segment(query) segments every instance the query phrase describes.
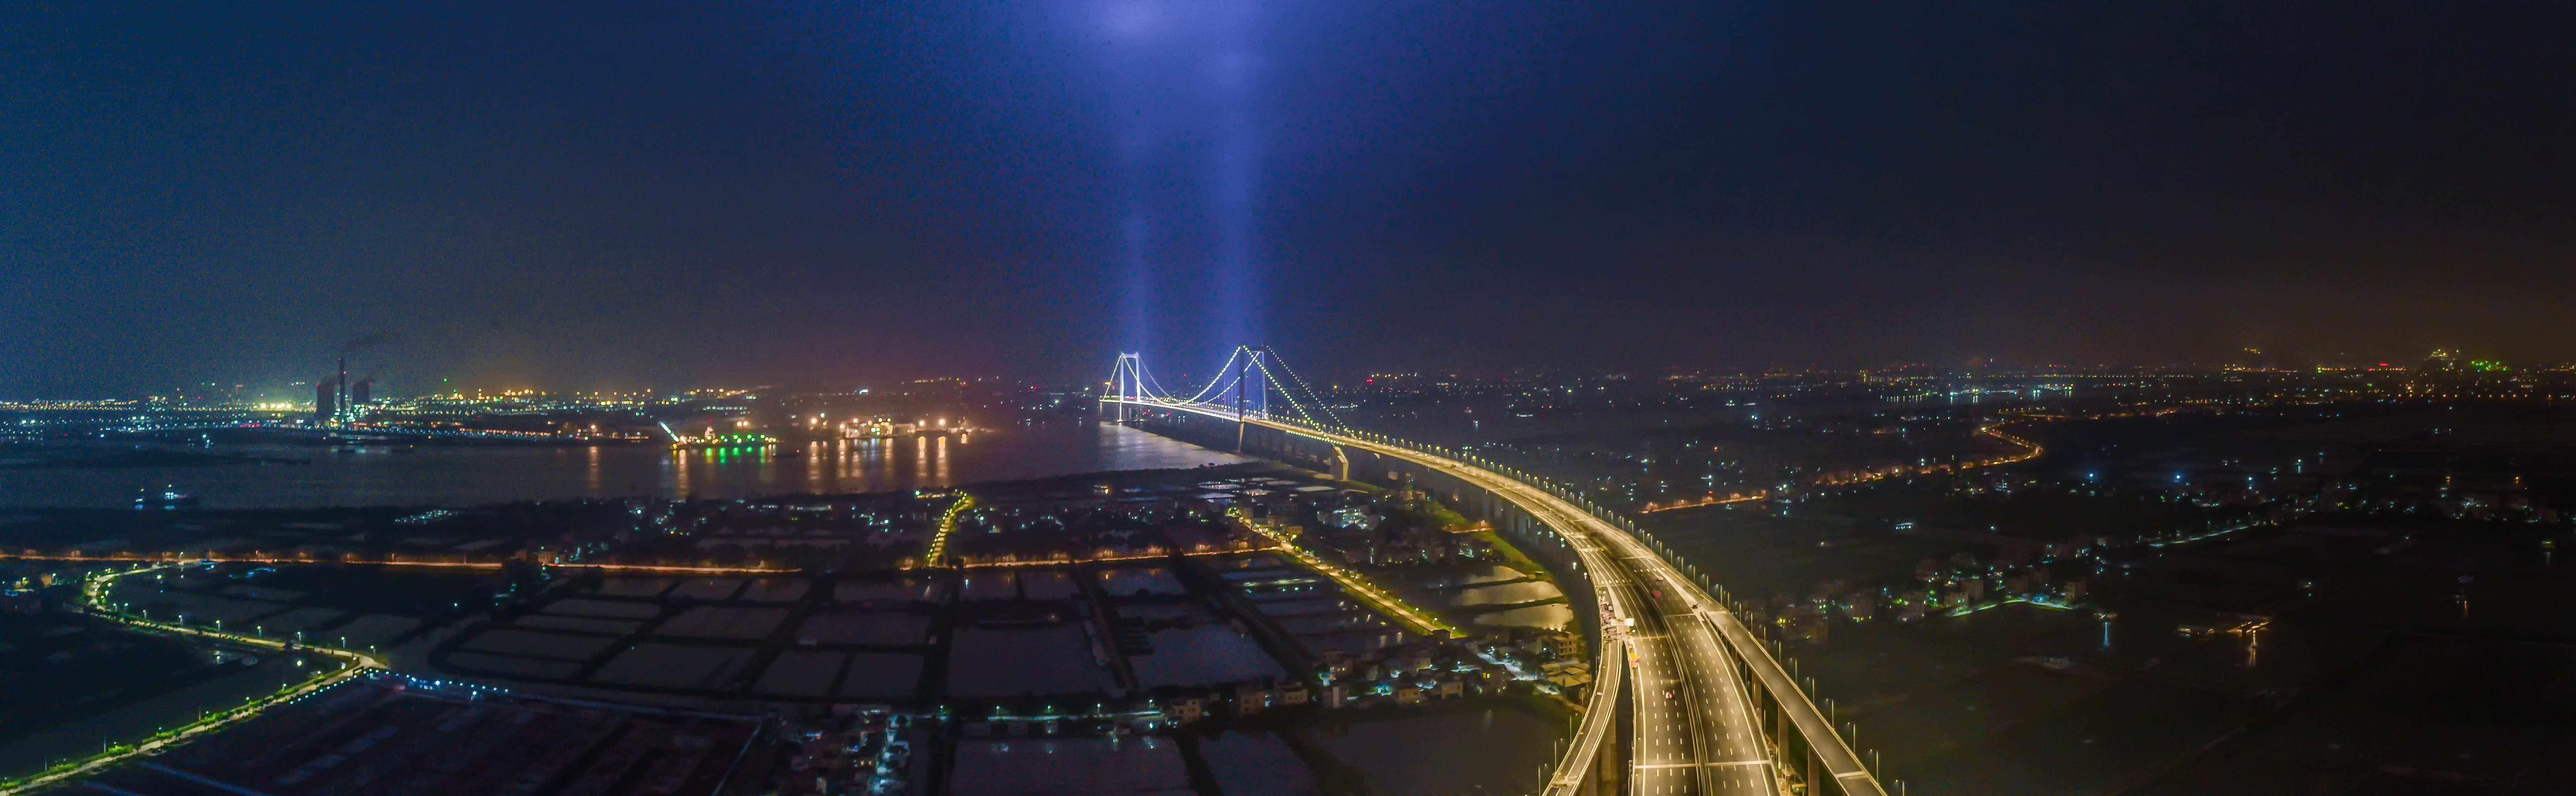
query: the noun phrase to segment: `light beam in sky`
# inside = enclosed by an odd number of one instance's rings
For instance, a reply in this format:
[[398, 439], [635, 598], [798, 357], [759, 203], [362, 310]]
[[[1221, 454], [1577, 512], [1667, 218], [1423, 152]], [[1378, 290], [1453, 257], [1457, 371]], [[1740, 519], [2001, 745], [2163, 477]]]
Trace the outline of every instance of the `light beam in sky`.
[[[1154, 349], [1155, 319], [1179, 309], [1205, 320], [1174, 347], [1200, 347], [1220, 359], [1238, 346], [1263, 344], [1259, 235], [1261, 146], [1256, 108], [1259, 59], [1253, 45], [1259, 10], [1254, 0], [1206, 0], [1181, 4], [1166, 0], [1103, 0], [1091, 21], [1108, 39], [1114, 165], [1115, 210], [1119, 232], [1118, 274], [1121, 351]], [[1200, 274], [1156, 262], [1194, 257], [1207, 263]], [[1204, 286], [1205, 293], [1158, 295], [1176, 285]], [[1175, 153], [1189, 153], [1189, 160], [1176, 162]]]
[[1210, 181], [1212, 209], [1217, 229], [1211, 259], [1215, 299], [1212, 328], [1216, 352], [1230, 352], [1236, 345], [1261, 345], [1260, 283], [1256, 251], [1260, 146], [1251, 102], [1258, 61], [1251, 47], [1251, 28], [1257, 18], [1253, 0], [1219, 0], [1211, 3], [1212, 31], [1208, 71], [1214, 139]]

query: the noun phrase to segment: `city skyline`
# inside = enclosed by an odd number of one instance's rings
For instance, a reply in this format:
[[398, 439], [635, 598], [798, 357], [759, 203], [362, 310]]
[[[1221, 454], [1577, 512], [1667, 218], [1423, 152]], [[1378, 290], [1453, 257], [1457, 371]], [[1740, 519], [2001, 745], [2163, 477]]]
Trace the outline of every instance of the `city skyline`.
[[2576, 240], [2575, 5], [2074, 0], [2011, 3], [1220, 0], [562, 2], [453, 4], [9, 5], [0, 16], [0, 578], [0, 794], [879, 796], [1607, 796], [2235, 796], [2546, 792], [2571, 779], [2576, 576], [2556, 561], [2576, 540], [2576, 338], [2564, 329]]
[[[2232, 360], [2211, 362], [2079, 363], [2001, 361], [1979, 357], [1956, 362], [1888, 361], [1862, 365], [1773, 364], [1727, 367], [1672, 365], [1637, 368], [1591, 369], [1561, 367], [1443, 368], [1333, 372], [1318, 370], [1318, 376], [1337, 388], [1360, 388], [1389, 378], [1407, 383], [1454, 380], [1464, 384], [1500, 384], [1603, 379], [1701, 379], [1779, 374], [1860, 376], [1898, 374], [1914, 377], [1970, 377], [1983, 373], [2017, 376], [2063, 374], [2205, 374], [2227, 372], [2315, 373], [2384, 372], [2393, 374], [2445, 372], [2536, 375], [2576, 373], [2576, 362], [2513, 362], [2482, 357], [2470, 349], [2438, 348], [2431, 351], [2381, 357], [2357, 356], [2295, 360], [2249, 348]], [[447, 378], [428, 378], [373, 393], [381, 399], [514, 397], [523, 396], [677, 397], [699, 392], [757, 390], [788, 394], [868, 393], [937, 382], [1070, 386], [1092, 384], [1094, 376], [1079, 374], [963, 374], [934, 372], [849, 381], [706, 382], [683, 380], [665, 384], [561, 385], [543, 381], [463, 383]], [[328, 394], [330, 404], [367, 401], [368, 390], [377, 390], [379, 367], [339, 384], [345, 373], [304, 380], [258, 379], [141, 386], [113, 392], [71, 388], [58, 394], [0, 393], [0, 403], [32, 401], [127, 401], [146, 400], [314, 407]], [[1172, 374], [1182, 378], [1204, 378], [1204, 373], [1185, 369]], [[310, 395], [314, 400], [287, 400]]]

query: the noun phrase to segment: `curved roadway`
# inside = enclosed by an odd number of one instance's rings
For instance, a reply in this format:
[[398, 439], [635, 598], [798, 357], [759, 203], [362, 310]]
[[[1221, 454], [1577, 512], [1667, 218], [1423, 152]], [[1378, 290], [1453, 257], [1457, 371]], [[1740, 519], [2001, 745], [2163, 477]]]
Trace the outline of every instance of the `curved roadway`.
[[[1245, 422], [1328, 443], [1406, 460], [1499, 494], [1564, 536], [1616, 615], [1636, 621], [1624, 640], [1634, 668], [1635, 730], [1631, 738], [1631, 793], [1686, 796], [1772, 796], [1785, 791], [1748, 690], [1736, 673], [1747, 668], [1775, 695], [1804, 738], [1833, 740], [1813, 743], [1820, 777], [1838, 780], [1839, 792], [1861, 796], [1884, 796], [1885, 791], [1783, 669], [1763, 650], [1763, 643], [1728, 610], [1637, 536], [1590, 513], [1566, 499], [1476, 463], [1352, 435], [1235, 414], [1232, 407], [1187, 405], [1138, 400], [1135, 405]], [[1597, 698], [1545, 793], [1555, 796], [1579, 792], [1611, 727], [1605, 700]], [[1604, 669], [1596, 694], [1613, 694], [1618, 672]], [[1617, 648], [1611, 632], [1605, 632], [1605, 651]], [[1753, 649], [1739, 669], [1736, 654]]]

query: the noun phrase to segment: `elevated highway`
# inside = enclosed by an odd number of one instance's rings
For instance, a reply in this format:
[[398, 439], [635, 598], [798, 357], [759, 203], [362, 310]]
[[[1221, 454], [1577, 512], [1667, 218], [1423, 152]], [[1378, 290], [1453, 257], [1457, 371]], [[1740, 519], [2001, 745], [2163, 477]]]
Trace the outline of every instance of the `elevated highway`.
[[[1808, 783], [1805, 793], [1847, 796], [1885, 796], [1886, 790], [1791, 674], [1774, 659], [1760, 635], [1630, 523], [1590, 505], [1578, 496], [1477, 456], [1388, 438], [1371, 432], [1287, 418], [1256, 409], [1238, 391], [1235, 404], [1161, 398], [1123, 387], [1101, 402], [1121, 417], [1176, 411], [1270, 430], [1332, 446], [1344, 463], [1353, 450], [1396, 460], [1482, 489], [1509, 503], [1561, 536], [1619, 624], [1604, 627], [1601, 664], [1587, 714], [1547, 784], [1550, 796], [1596, 793], [1602, 757], [1614, 736], [1626, 738], [1628, 790], [1640, 794], [1786, 794], [1793, 783]], [[1624, 737], [1613, 719], [1624, 673], [1633, 719]]]

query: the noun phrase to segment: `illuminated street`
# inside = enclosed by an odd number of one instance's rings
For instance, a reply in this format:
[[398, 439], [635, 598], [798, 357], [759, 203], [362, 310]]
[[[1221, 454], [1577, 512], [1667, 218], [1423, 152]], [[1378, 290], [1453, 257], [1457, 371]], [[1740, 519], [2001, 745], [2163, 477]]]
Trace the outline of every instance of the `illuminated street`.
[[465, 3], [0, 3], [10, 69], [0, 202], [0, 796], [2366, 796], [2559, 792], [2576, 780], [2576, 562], [2576, 267], [2576, 3], [1036, 0]]
[[87, 759], [61, 765], [15, 783], [0, 783], [0, 796], [29, 792], [91, 774], [134, 758], [159, 754], [161, 750], [254, 718], [270, 706], [288, 703], [370, 672], [384, 670], [384, 663], [372, 656], [357, 652], [196, 627], [152, 621], [143, 617], [124, 614], [106, 602], [108, 587], [116, 579], [183, 566], [175, 563], [95, 575], [82, 583], [82, 592], [91, 611], [112, 617], [120, 623], [157, 632], [199, 637], [268, 650], [305, 649], [347, 662], [344, 666], [296, 685], [138, 742], [117, 746]]
[[[1501, 495], [1563, 535], [1582, 560], [1595, 585], [1606, 589], [1615, 614], [1636, 619], [1634, 653], [1639, 714], [1633, 743], [1638, 781], [1652, 792], [1684, 794], [1775, 793], [1781, 787], [1761, 738], [1753, 701], [1735, 676], [1737, 659], [1719, 636], [1748, 650], [1761, 648], [1724, 607], [1635, 536], [1542, 489], [1466, 461], [1360, 435], [1242, 415], [1229, 406], [1114, 397], [1109, 401], [1235, 420], [1417, 463]], [[1875, 780], [1836, 735], [1818, 708], [1801, 695], [1784, 700], [1792, 722], [1810, 738], [1835, 739], [1817, 750], [1823, 776], [1834, 777], [1847, 792], [1881, 793]], [[1780, 693], [1796, 695], [1800, 692], [1767, 656], [1756, 656], [1749, 667]], [[1573, 746], [1579, 751], [1600, 744], [1589, 721]], [[1570, 791], [1576, 784], [1561, 775], [1552, 790]]]

